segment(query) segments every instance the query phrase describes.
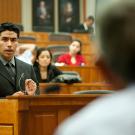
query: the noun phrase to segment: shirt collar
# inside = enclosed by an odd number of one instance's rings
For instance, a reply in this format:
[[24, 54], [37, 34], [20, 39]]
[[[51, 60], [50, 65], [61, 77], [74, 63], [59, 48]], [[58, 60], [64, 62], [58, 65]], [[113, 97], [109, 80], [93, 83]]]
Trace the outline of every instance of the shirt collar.
[[0, 61], [4, 64], [2, 65], [7, 65], [5, 64], [10, 63], [14, 66], [15, 66], [15, 58], [13, 57], [10, 61], [6, 61], [1, 55], [0, 57]]
[[86, 23], [82, 24], [84, 25], [85, 30], [88, 30], [88, 25], [87, 27]]

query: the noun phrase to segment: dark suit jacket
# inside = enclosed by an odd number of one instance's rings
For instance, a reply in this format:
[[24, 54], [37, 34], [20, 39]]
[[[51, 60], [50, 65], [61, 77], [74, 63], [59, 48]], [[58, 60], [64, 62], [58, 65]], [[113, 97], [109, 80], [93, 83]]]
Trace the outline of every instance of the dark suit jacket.
[[[0, 60], [0, 97], [5, 97], [9, 95], [11, 95], [16, 92], [19, 91], [21, 90], [19, 89], [23, 89], [24, 91], [25, 87], [25, 84], [24, 86], [25, 79], [31, 79], [37, 83], [37, 85], [38, 85], [36, 77], [32, 66], [19, 60], [15, 58], [15, 63], [16, 67], [15, 65], [16, 75], [16, 84], [14, 84], [14, 83], [11, 78], [11, 77], [8, 73], [5, 67]], [[38, 89], [36, 92], [37, 93], [39, 93]]]
[[55, 68], [57, 67], [53, 65], [49, 65], [47, 71], [47, 79], [46, 80], [42, 80], [41, 78], [40, 71], [38, 65], [35, 64], [34, 66], [34, 70], [38, 81], [40, 82], [38, 83], [49, 82], [56, 77], [61, 74], [63, 73], [57, 68]]
[[85, 30], [85, 28], [83, 24], [81, 24], [73, 31], [76, 32], [81, 32], [93, 34], [94, 30], [92, 26], [87, 29], [89, 30]]

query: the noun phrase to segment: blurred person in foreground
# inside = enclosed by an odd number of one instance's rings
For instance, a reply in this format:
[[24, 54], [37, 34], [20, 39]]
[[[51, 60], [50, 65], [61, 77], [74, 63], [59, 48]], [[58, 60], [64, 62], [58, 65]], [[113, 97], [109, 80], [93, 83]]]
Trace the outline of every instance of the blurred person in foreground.
[[0, 24], [0, 97], [5, 97], [10, 95], [19, 96], [26, 94], [29, 95], [34, 95], [39, 93], [37, 80], [32, 66], [28, 64], [17, 59], [15, 56], [16, 49], [17, 47], [20, 34], [19, 28], [14, 24], [12, 23], [7, 23], [9, 22]]
[[135, 104], [134, 106], [135, 100], [135, 3], [134, 1], [130, 2], [130, 1], [126, 2], [122, 1], [116, 5], [112, 5], [101, 17], [97, 22], [99, 29], [98, 29], [101, 47], [101, 56], [97, 63], [102, 69], [104, 69], [106, 74], [117, 88], [122, 90], [116, 93], [99, 99], [89, 104], [79, 112], [74, 115], [62, 124], [58, 129], [55, 135], [135, 135]]

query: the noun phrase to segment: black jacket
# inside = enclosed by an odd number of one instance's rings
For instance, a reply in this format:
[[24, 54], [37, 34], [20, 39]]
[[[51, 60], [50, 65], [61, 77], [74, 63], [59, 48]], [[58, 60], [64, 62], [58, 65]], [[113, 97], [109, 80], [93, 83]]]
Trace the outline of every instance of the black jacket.
[[74, 31], [74, 32], [78, 32], [87, 33], [93, 34], [94, 30], [94, 28], [92, 26], [87, 29], [89, 30], [85, 30], [85, 28], [83, 24], [80, 24]]
[[51, 65], [49, 65], [47, 71], [47, 79], [46, 80], [42, 80], [41, 78], [40, 71], [38, 65], [34, 65], [34, 69], [37, 79], [39, 83], [48, 82], [49, 82], [56, 77], [61, 74], [63, 73], [57, 68], [55, 67], [57, 66]]
[[[16, 82], [14, 83], [11, 77], [8, 73], [6, 68], [2, 63], [0, 60], [0, 97], [5, 97], [9, 95], [11, 95], [16, 92], [22, 90], [26, 89], [25, 88], [25, 79], [31, 79], [37, 83], [38, 86], [38, 84], [34, 71], [32, 66], [15, 58], [15, 64], [16, 76], [15, 78]], [[38, 89], [37, 92], [38, 93], [39, 93]]]

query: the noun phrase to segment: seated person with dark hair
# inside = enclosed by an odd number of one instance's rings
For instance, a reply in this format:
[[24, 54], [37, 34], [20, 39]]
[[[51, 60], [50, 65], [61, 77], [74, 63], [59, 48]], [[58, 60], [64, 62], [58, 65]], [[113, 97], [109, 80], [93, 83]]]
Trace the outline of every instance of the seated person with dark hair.
[[46, 48], [39, 48], [37, 51], [36, 61], [35, 62], [33, 66], [34, 66], [34, 70], [36, 74], [37, 79], [39, 83], [48, 82], [49, 82], [56, 77], [61, 74], [63, 73], [53, 65], [51, 63], [52, 59], [52, 55], [50, 51]]
[[93, 16], [89, 16], [89, 17], [85, 19], [84, 23], [80, 24], [74, 31], [75, 32], [83, 32], [86, 33], [84, 32], [88, 33], [93, 34], [94, 30], [93, 26], [92, 26], [94, 22], [94, 17]]
[[18, 44], [18, 40], [20, 35], [20, 31], [18, 27], [15, 24], [11, 23], [2, 23], [0, 26], [0, 97], [5, 97], [9, 95], [13, 95], [18, 96], [23, 95], [26, 93], [29, 95], [34, 95], [39, 92], [37, 85], [38, 85], [34, 71], [32, 66], [26, 63], [19, 60], [15, 57], [15, 52]]
[[57, 62], [56, 61], [55, 65], [60, 66], [68, 65], [73, 66], [83, 66], [85, 65], [85, 61], [83, 56], [81, 54], [81, 48], [82, 44], [80, 40], [74, 39], [76, 40], [73, 40], [71, 44], [69, 46], [69, 52], [62, 55], [58, 57]]

